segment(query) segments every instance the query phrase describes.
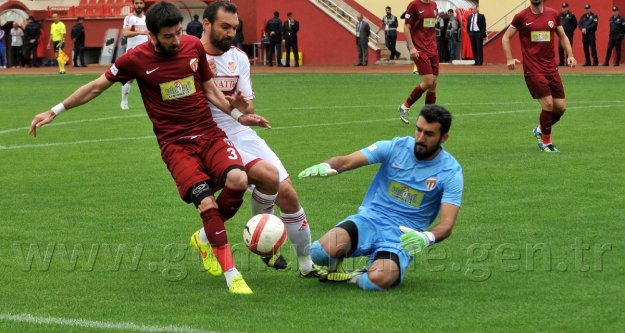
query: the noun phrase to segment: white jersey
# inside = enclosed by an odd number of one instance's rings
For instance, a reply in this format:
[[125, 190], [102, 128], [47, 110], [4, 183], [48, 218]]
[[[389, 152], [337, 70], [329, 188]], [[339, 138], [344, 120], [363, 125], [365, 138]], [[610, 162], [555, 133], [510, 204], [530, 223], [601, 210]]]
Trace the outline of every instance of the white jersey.
[[[139, 32], [143, 32], [147, 31], [146, 22], [146, 18], [144, 14], [140, 17], [134, 13], [127, 15], [124, 19], [123, 28], [125, 29], [130, 28], [131, 31]], [[127, 37], [127, 43], [126, 50], [132, 49], [138, 45], [147, 41], [149, 36], [145, 35], [138, 35], [133, 37]]]
[[[221, 128], [236, 147], [240, 154], [245, 166], [248, 167], [252, 165], [257, 161], [261, 159], [273, 165], [278, 169], [280, 182], [284, 180], [288, 177], [288, 173], [279, 158], [256, 132], [248, 126], [242, 125], [227, 114], [215, 107], [212, 103], [208, 102], [213, 117], [219, 128]], [[233, 96], [235, 92], [240, 91], [246, 100], [253, 100], [255, 95], [252, 89], [249, 60], [246, 53], [235, 47], [231, 47], [228, 51], [223, 54], [218, 56], [207, 54], [207, 60], [214, 59], [217, 69], [217, 73], [213, 79], [217, 87], [226, 95]]]
[[[224, 95], [231, 96], [237, 91], [241, 92], [244, 99], [251, 100], [255, 97], [251, 84], [249, 60], [246, 53], [235, 47], [231, 47], [228, 51], [218, 56], [207, 54], [207, 60], [214, 59], [217, 69], [217, 73], [213, 79], [218, 89], [222, 91]], [[248, 126], [242, 125], [227, 114], [223, 112], [209, 102], [209, 106], [212, 112], [212, 116], [217, 124], [228, 136], [249, 128]]]

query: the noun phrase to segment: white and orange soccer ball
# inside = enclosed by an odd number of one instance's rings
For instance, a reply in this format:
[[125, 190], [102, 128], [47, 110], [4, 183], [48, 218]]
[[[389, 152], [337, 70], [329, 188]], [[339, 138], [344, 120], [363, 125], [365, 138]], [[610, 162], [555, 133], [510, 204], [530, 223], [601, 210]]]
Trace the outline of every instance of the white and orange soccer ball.
[[287, 234], [286, 229], [281, 219], [274, 215], [270, 214], [260, 214], [251, 218], [247, 223], [243, 231], [243, 238], [247, 247], [252, 252], [264, 256], [270, 256], [277, 252], [280, 247], [284, 244]]

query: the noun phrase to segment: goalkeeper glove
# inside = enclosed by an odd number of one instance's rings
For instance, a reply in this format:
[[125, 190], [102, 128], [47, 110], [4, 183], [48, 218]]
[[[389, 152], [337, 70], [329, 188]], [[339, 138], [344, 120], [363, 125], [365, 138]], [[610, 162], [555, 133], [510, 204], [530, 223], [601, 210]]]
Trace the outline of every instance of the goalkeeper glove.
[[423, 251], [426, 247], [434, 243], [435, 239], [433, 233], [429, 232], [420, 232], [410, 228], [404, 226], [400, 226], [400, 230], [404, 233], [400, 237], [400, 243], [403, 248], [413, 256], [415, 256], [419, 253]]
[[337, 170], [331, 168], [331, 166], [327, 163], [321, 163], [307, 168], [298, 174], [298, 177], [301, 179], [307, 177], [329, 177], [338, 174]]

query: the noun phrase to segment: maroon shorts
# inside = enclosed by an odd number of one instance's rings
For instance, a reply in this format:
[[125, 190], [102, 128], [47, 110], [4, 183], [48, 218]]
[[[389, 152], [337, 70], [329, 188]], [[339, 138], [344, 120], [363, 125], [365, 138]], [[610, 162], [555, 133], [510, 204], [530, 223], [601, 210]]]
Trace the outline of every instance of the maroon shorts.
[[[417, 66], [419, 75], [427, 75], [432, 74], [437, 77], [439, 73], [439, 60], [438, 55], [434, 56], [420, 56], [418, 59], [414, 60], [415, 65]], [[422, 53], [424, 52], [419, 52]]]
[[531, 75], [525, 76], [525, 81], [531, 95], [534, 99], [537, 99], [548, 96], [552, 96], [552, 98], [561, 99], [565, 99], [565, 93], [559, 72], [551, 75]]
[[180, 196], [185, 202], [190, 203], [192, 199], [186, 194], [195, 184], [205, 181], [210, 185], [212, 190], [215, 191], [222, 188], [225, 180], [225, 176], [228, 171], [235, 168], [244, 170], [243, 163], [239, 153], [231, 142], [224, 136], [202, 136], [194, 138], [186, 138], [177, 140], [170, 143], [161, 148], [161, 155], [163, 160], [167, 166], [177, 186]]

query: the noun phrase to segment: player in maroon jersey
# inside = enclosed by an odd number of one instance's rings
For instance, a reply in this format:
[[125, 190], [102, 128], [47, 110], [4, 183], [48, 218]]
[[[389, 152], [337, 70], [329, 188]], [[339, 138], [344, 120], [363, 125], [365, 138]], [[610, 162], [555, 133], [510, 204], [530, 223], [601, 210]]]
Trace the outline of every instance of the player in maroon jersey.
[[555, 9], [543, 6], [543, 0], [531, 0], [531, 5], [516, 15], [503, 37], [502, 44], [507, 60], [507, 67], [511, 70], [515, 69], [515, 65], [521, 63], [518, 59], [514, 59], [511, 51], [510, 40], [518, 31], [521, 44], [523, 59], [523, 68], [527, 86], [533, 98], [538, 100], [542, 109], [539, 119], [539, 126], [533, 130], [533, 135], [537, 138], [539, 149], [544, 152], [555, 153], [560, 152], [553, 144], [551, 138], [552, 126], [559, 121], [566, 109], [565, 93], [556, 62], [554, 48], [554, 35], [557, 34], [565, 49], [568, 56], [567, 61], [568, 66], [575, 67], [576, 61], [572, 54], [571, 46], [562, 26], [560, 15]]
[[[185, 202], [195, 204], [201, 217], [212, 252], [205, 255], [215, 256], [224, 272], [229, 291], [236, 294], [252, 294], [251, 290], [235, 267], [223, 222], [234, 215], [243, 201], [243, 195], [248, 185], [247, 178], [239, 153], [212, 119], [207, 100], [243, 124], [270, 127], [266, 119], [254, 114], [244, 114], [233, 106], [247, 109], [247, 104], [240, 94], [234, 97], [227, 97], [215, 86], [202, 44], [198, 38], [182, 35], [182, 15], [175, 5], [160, 1], [148, 10], [146, 20], [150, 41], [139, 45], [119, 58], [105, 74], [81, 87], [59, 104], [48, 111], [35, 115], [28, 132], [35, 137], [38, 128], [51, 122], [63, 111], [86, 103], [98, 96], [115, 82], [124, 83], [134, 79], [138, 82], [141, 95], [160, 147], [162, 157], [176, 183], [180, 195]], [[221, 189], [221, 193], [216, 199], [214, 193]]]
[[408, 5], [405, 15], [405, 23], [404, 32], [411, 59], [412, 59], [417, 67], [423, 81], [413, 89], [406, 101], [399, 106], [399, 110], [400, 120], [406, 124], [409, 124], [408, 111], [409, 109], [426, 91], [425, 104], [435, 104], [436, 100], [436, 89], [437, 77], [439, 73], [439, 61], [435, 33], [435, 29], [438, 11], [436, 3], [432, 0], [414, 0]]

